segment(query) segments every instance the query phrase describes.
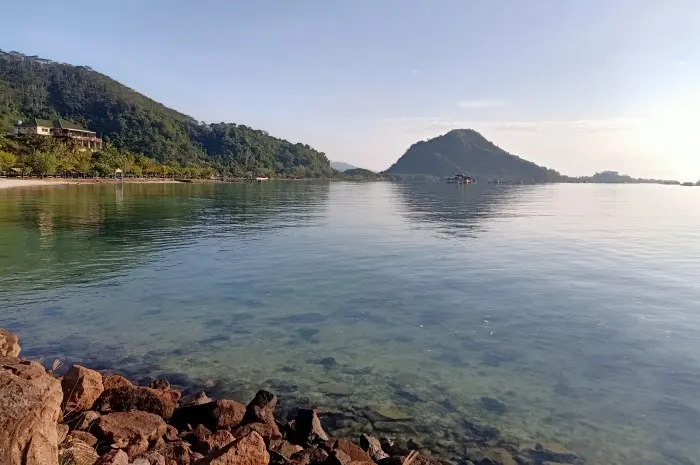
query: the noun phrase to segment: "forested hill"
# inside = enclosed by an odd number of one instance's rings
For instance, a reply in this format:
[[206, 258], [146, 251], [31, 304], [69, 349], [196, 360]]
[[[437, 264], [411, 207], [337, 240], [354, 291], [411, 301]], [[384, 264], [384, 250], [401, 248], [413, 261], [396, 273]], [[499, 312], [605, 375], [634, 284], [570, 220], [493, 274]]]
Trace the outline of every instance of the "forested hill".
[[304, 144], [290, 142], [276, 138], [263, 131], [231, 123], [202, 124], [190, 117], [165, 106], [88, 67], [64, 64], [11, 52], [0, 51], [0, 129], [4, 133], [14, 121], [32, 118], [51, 119], [59, 117], [73, 121], [94, 131], [118, 148], [144, 154], [164, 163], [176, 161], [184, 165], [189, 162], [204, 162], [235, 175], [243, 175], [249, 172], [307, 177], [331, 176], [335, 173], [325, 155]]
[[562, 177], [558, 172], [538, 165], [511, 154], [493, 144], [476, 131], [469, 129], [460, 129], [451, 131], [435, 138], [413, 144], [401, 158], [384, 173], [396, 175], [429, 175], [442, 177], [454, 175], [456, 173], [464, 173], [474, 178], [485, 180], [522, 181], [528, 183], [560, 181]]

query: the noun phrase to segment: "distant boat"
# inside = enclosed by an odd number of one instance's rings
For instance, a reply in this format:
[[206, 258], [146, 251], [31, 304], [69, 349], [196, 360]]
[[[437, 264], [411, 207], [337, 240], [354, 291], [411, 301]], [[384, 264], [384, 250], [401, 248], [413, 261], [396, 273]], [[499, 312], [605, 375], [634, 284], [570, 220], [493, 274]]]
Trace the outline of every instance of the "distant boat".
[[446, 181], [451, 184], [471, 184], [475, 181], [472, 178], [462, 173], [463, 174], [457, 174], [453, 177], [448, 177]]
[[270, 179], [267, 177], [257, 177], [254, 179], [258, 182], [268, 181]]

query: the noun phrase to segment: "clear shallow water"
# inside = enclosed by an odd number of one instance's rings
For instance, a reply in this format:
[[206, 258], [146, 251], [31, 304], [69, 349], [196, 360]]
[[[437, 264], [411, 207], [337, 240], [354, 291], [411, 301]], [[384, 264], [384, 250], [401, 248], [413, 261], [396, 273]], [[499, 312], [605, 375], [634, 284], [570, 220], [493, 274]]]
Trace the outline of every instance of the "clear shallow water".
[[[368, 410], [407, 421], [384, 425], [424, 442], [459, 431], [465, 419], [498, 427], [504, 435], [521, 440], [556, 440], [579, 452], [592, 464], [700, 464], [700, 241], [700, 190], [670, 186], [551, 185], [522, 187], [324, 183], [289, 183], [253, 185], [163, 185], [73, 186], [0, 190], [0, 325], [20, 334], [24, 356], [85, 363], [139, 377], [167, 374], [192, 387], [212, 378], [216, 392], [247, 400], [260, 387], [269, 387], [284, 398], [324, 408], [358, 412]], [[339, 432], [370, 428], [361, 417], [356, 422], [335, 424]], [[482, 397], [501, 400], [500, 408], [488, 408]]]

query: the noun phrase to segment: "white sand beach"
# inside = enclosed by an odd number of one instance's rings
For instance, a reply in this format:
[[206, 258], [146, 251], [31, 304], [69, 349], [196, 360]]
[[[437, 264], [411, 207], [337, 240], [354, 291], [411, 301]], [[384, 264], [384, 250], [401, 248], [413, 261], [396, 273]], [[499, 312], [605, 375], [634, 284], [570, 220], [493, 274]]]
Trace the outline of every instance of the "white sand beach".
[[62, 185], [70, 183], [70, 181], [63, 180], [59, 179], [16, 179], [18, 178], [10, 179], [0, 178], [0, 189], [15, 187], [43, 186], [52, 185]]

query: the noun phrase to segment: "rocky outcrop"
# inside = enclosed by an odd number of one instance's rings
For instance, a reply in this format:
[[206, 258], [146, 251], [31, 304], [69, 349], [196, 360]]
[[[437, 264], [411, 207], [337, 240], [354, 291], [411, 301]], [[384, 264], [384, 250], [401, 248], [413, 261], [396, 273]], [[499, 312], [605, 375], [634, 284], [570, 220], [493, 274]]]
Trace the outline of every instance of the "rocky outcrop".
[[264, 439], [254, 431], [249, 434], [240, 438], [221, 449], [208, 455], [203, 459], [197, 462], [197, 465], [268, 465], [271, 457], [266, 449]]
[[127, 444], [133, 440], [141, 437], [150, 441], [154, 441], [160, 438], [166, 433], [167, 427], [162, 418], [152, 413], [137, 411], [121, 412], [111, 413], [100, 418], [94, 425], [93, 432], [98, 439], [111, 443]]
[[61, 415], [62, 390], [59, 381], [48, 374], [42, 365], [36, 362], [25, 361], [14, 357], [0, 357], [0, 449], [4, 461], [2, 465], [51, 465], [57, 463], [58, 449], [58, 438], [57, 423]]
[[102, 380], [102, 375], [98, 372], [79, 365], [73, 365], [63, 377], [61, 381], [61, 385], [63, 393], [63, 399], [62, 408], [67, 413], [79, 411], [89, 410], [100, 396], [104, 390]]
[[0, 329], [0, 357], [18, 357], [20, 352], [19, 338], [14, 334], [4, 329]]
[[169, 419], [177, 406], [177, 401], [171, 392], [158, 390], [146, 387], [130, 386], [119, 387], [105, 390], [95, 403], [95, 408], [100, 411], [105, 412], [125, 412], [135, 410], [152, 413], [157, 415], [164, 419]]

